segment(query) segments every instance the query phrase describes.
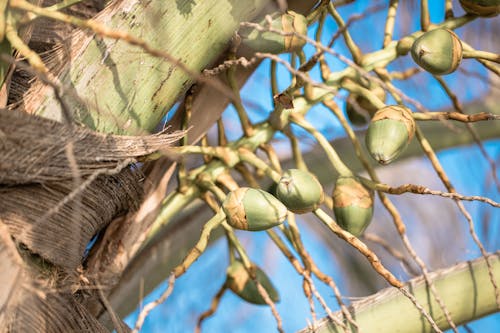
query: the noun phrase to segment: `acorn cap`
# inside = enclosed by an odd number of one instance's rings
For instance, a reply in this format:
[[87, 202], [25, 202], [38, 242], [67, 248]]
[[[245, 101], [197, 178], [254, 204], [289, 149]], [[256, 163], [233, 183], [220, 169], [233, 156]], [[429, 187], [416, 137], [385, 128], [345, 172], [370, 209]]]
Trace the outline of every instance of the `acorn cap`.
[[227, 222], [233, 227], [239, 229], [253, 231], [265, 230], [271, 228], [284, 222], [287, 215], [287, 208], [277, 199], [272, 195], [267, 192], [257, 189], [243, 187], [229, 193], [222, 205], [222, 209], [226, 215]]
[[[256, 29], [251, 29], [245, 28], [240, 31], [240, 34], [243, 38], [242, 43], [257, 52], [264, 52], [276, 54], [295, 51], [299, 50], [304, 46], [306, 42], [305, 40], [294, 35], [290, 35], [284, 36], [274, 32], [267, 31], [261, 32]], [[274, 29], [288, 33], [295, 32], [302, 35], [307, 35], [307, 19], [302, 15], [292, 11], [288, 11], [285, 13], [277, 13], [273, 15], [271, 26]], [[264, 27], [268, 27], [268, 22], [264, 19], [258, 24]]]
[[[363, 96], [352, 93], [348, 97], [346, 103], [346, 114], [348, 118], [353, 125], [359, 126], [363, 126], [367, 124], [370, 118], [374, 115], [378, 108], [375, 106], [367, 99]], [[386, 99], [386, 94], [385, 90], [381, 87], [377, 85], [370, 89], [383, 103]]]
[[324, 193], [321, 185], [315, 176], [309, 172], [297, 169], [289, 169], [284, 173], [276, 187], [276, 197], [291, 211], [298, 214], [301, 214], [313, 211], [321, 204], [324, 198]]
[[[236, 260], [227, 268], [226, 286], [237, 295], [248, 302], [260, 305], [265, 305], [266, 303], [264, 299], [259, 292], [256, 283], [251, 278], [244, 266], [244, 265], [240, 260]], [[254, 270], [256, 279], [267, 292], [271, 300], [276, 303], [280, 301], [280, 297], [278, 292], [266, 274], [257, 266], [253, 265], [252, 269]]]
[[338, 224], [344, 229], [357, 237], [361, 235], [370, 223], [373, 215], [373, 192], [365, 187], [354, 177], [339, 177], [336, 182], [332, 197], [333, 197], [334, 213]]
[[460, 40], [456, 34], [450, 30], [441, 28], [424, 33], [412, 44], [411, 54], [414, 61], [421, 67], [432, 74], [439, 75], [449, 74], [457, 69], [462, 59], [462, 45]]
[[413, 137], [415, 132], [415, 122], [412, 116], [411, 110], [403, 106], [397, 105], [391, 105], [383, 108], [376, 112], [369, 125], [366, 137], [366, 145], [371, 156], [381, 164], [387, 164], [395, 160], [406, 147]]
[[483, 17], [493, 17], [500, 14], [500, 0], [460, 0], [460, 3], [463, 9], [468, 13], [473, 15], [477, 15]]

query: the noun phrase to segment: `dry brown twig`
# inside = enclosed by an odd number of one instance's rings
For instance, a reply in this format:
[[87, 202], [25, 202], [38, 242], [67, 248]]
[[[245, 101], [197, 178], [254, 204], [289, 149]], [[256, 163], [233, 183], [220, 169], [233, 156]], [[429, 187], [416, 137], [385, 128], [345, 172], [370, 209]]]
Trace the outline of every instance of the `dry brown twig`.
[[[474, 242], [479, 249], [482, 256], [485, 260], [488, 270], [490, 280], [494, 289], [497, 306], [500, 310], [500, 290], [497, 284], [493, 273], [493, 269], [489, 260], [488, 259], [488, 254], [480, 240], [475, 230], [474, 222], [470, 214], [466, 209], [462, 202], [458, 199], [454, 199], [455, 202], [459, 210], [466, 219], [470, 234]], [[443, 168], [430, 144], [427, 140], [418, 125], [416, 127], [416, 136], [425, 154], [428, 158], [442, 183], [450, 193], [456, 193], [455, 189]]]
[[162, 293], [160, 297], [153, 301], [145, 305], [143, 309], [141, 310], [137, 319], [132, 333], [138, 333], [143, 325], [145, 320], [151, 311], [166, 300], [169, 297], [173, 290], [175, 279], [174, 274], [171, 274], [168, 280], [168, 286], [164, 292]]

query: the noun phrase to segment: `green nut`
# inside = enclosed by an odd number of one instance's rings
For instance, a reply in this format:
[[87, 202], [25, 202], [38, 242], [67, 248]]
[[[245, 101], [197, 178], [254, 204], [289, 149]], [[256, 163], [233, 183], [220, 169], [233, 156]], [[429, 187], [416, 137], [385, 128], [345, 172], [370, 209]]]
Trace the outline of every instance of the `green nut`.
[[309, 172], [296, 169], [289, 169], [284, 173], [276, 187], [276, 197], [291, 211], [298, 214], [301, 214], [313, 211], [321, 204], [324, 198], [324, 193], [321, 185], [315, 176]]
[[[264, 299], [258, 290], [257, 285], [252, 279], [245, 268], [243, 263], [239, 260], [235, 260], [228, 268], [227, 271], [226, 286], [240, 297], [250, 303], [261, 305], [265, 305], [266, 303]], [[252, 269], [255, 274], [256, 279], [266, 291], [272, 301], [275, 303], [280, 301], [280, 297], [278, 292], [264, 272], [257, 266], [252, 264]]]
[[[348, 97], [346, 103], [346, 114], [348, 118], [353, 125], [360, 126], [365, 126], [368, 122], [373, 116], [377, 110], [376, 106], [363, 96], [352, 93]], [[375, 86], [370, 89], [375, 95], [379, 99], [383, 102], [385, 102], [386, 96], [386, 92], [381, 86]]]
[[457, 35], [450, 30], [441, 28], [424, 33], [412, 44], [411, 54], [414, 61], [421, 67], [432, 74], [439, 75], [443, 75], [451, 73], [457, 69], [462, 59], [462, 55], [463, 51], [461, 42]]
[[500, 12], [500, 0], [460, 0], [460, 3], [463, 9], [468, 13], [473, 15], [477, 15], [483, 17], [492, 17], [497, 16]]
[[229, 193], [222, 205], [222, 209], [226, 215], [227, 221], [234, 228], [243, 230], [256, 231], [265, 230], [271, 228], [284, 222], [287, 215], [287, 208], [277, 199], [272, 195], [267, 192], [257, 189], [243, 187]]
[[354, 177], [339, 177], [336, 182], [332, 197], [333, 199], [334, 214], [338, 224], [345, 230], [358, 237], [363, 233], [371, 221], [373, 214], [373, 192], [365, 187]]
[[403, 106], [397, 105], [391, 105], [383, 108], [376, 112], [369, 125], [366, 137], [366, 145], [371, 156], [381, 164], [385, 165], [395, 160], [406, 147], [413, 137], [415, 132], [415, 122], [412, 116], [411, 110]]
[[[287, 35], [285, 36], [275, 32], [267, 31], [259, 31], [255, 29], [244, 28], [239, 32], [242, 37], [242, 44], [257, 52], [264, 52], [276, 54], [290, 52], [299, 50], [304, 46], [306, 42], [305, 40], [294, 35]], [[307, 35], [307, 19], [302, 15], [288, 10], [286, 13], [276, 13], [271, 16], [272, 18], [271, 28], [286, 33], [295, 33], [303, 35]], [[258, 24], [264, 28], [269, 26], [268, 22], [264, 19]]]

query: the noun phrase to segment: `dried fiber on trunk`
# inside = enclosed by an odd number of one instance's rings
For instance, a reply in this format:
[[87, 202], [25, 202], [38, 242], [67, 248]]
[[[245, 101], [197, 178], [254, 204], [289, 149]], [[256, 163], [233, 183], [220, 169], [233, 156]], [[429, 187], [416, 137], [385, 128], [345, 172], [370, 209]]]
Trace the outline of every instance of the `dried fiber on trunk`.
[[40, 279], [34, 280], [32, 276], [37, 275], [30, 272], [17, 250], [5, 225], [0, 222], [0, 269], [2, 273], [0, 277], [0, 332], [22, 333], [27, 332], [41, 333], [52, 332], [108, 332], [87, 310], [77, 303], [69, 292], [62, 292], [49, 286], [49, 281]]
[[48, 290], [45, 288], [40, 288], [36, 290], [29, 290], [33, 288], [23, 288], [21, 302], [10, 314], [8, 321], [7, 331], [14, 333], [23, 333], [28, 332], [33, 333], [86, 332], [91, 333], [110, 332], [100, 324], [97, 319], [90, 314], [83, 306], [73, 299], [71, 295]]
[[0, 223], [0, 306], [0, 331], [3, 332], [6, 330], [4, 326], [7, 320], [7, 310], [11, 307], [19, 303], [18, 292], [22, 283], [23, 278], [22, 269], [23, 262], [11, 238], [7, 228], [3, 223]]
[[51, 262], [59, 266], [70, 269], [74, 269], [80, 264], [84, 250], [90, 239], [116, 216], [129, 210], [137, 208], [142, 193], [142, 185], [139, 180], [140, 176], [129, 169], [125, 169], [116, 175], [100, 176], [88, 186], [75, 187], [74, 181], [40, 184], [21, 185], [0, 188], [0, 221], [6, 224], [16, 241], [24, 244], [31, 250]]
[[85, 177], [91, 175], [99, 169], [113, 169], [121, 162], [127, 159], [141, 157], [169, 147], [176, 140], [182, 136], [182, 132], [178, 132], [167, 134], [162, 133], [148, 136], [122, 136], [101, 134], [81, 127], [64, 125], [58, 122], [20, 112], [0, 109], [0, 174], [0, 184], [21, 184], [52, 181], [69, 180], [75, 176], [70, 164], [71, 158], [76, 163], [80, 176]]

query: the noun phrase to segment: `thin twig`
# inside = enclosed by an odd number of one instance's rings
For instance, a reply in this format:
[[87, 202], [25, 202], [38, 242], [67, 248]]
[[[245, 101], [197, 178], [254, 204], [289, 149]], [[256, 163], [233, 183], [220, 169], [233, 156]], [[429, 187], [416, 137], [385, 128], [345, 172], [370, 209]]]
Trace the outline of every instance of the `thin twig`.
[[481, 196], [467, 196], [454, 192], [446, 192], [435, 190], [431, 190], [425, 186], [412, 184], [406, 184], [395, 187], [392, 187], [386, 184], [375, 183], [362, 178], [360, 178], [366, 185], [378, 191], [386, 192], [386, 193], [399, 195], [404, 193], [408, 193], [439, 196], [456, 200], [471, 201], [478, 201], [486, 203], [494, 207], [500, 208], [500, 203], [496, 202], [489, 198]]
[[204, 321], [215, 313], [217, 309], [223, 295], [227, 289], [226, 285], [224, 283], [219, 290], [213, 298], [211, 302], [210, 308], [204, 312], [198, 317], [197, 324], [195, 328], [195, 333], [200, 333], [201, 331], [201, 326]]
[[117, 315], [113, 308], [111, 304], [106, 297], [102, 289], [103, 288], [97, 288], [98, 295], [100, 300], [104, 306], [110, 317], [115, 329], [117, 333], [125, 333], [129, 332], [129, 331], [128, 327], [124, 327], [124, 324], [125, 325]]
[[414, 276], [418, 276], [419, 272], [416, 271], [411, 264], [406, 258], [403, 253], [402, 253], [389, 244], [389, 243], [379, 236], [375, 234], [365, 232], [362, 237], [364, 239], [377, 244], [380, 246], [396, 259], [401, 262], [403, 266], [410, 275]]
[[423, 121], [444, 120], [442, 119], [459, 121], [461, 122], [468, 123], [483, 121], [500, 120], [500, 115], [498, 115], [486, 112], [482, 112], [474, 114], [466, 114], [458, 112], [432, 112], [430, 113], [413, 113], [412, 115], [414, 119], [419, 121]]
[[356, 249], [362, 254], [363, 254], [378, 274], [382, 276], [388, 283], [395, 287], [400, 288], [403, 286], [403, 283], [396, 278], [390, 271], [383, 266], [376, 254], [371, 251], [363, 242], [353, 235], [346, 231], [341, 228], [332, 218], [321, 209], [318, 209], [313, 212], [329, 229], [342, 239], [348, 243]]
[[[497, 306], [500, 310], [500, 290], [496, 282], [491, 264], [488, 259], [488, 254], [480, 240], [475, 230], [474, 223], [471, 216], [464, 206], [462, 202], [455, 198], [455, 202], [468, 223], [469, 232], [474, 242], [479, 249], [486, 263], [490, 280], [494, 289]], [[434, 151], [422, 132], [418, 125], [416, 127], [416, 136], [424, 152], [428, 158], [443, 184], [450, 193], [456, 193], [455, 189], [441, 165]]]
[[[276, 246], [278, 247], [292, 265], [297, 272], [306, 279], [307, 274], [304, 267], [300, 263], [277, 234], [277, 233], [272, 230], [267, 230], [267, 233]], [[346, 326], [344, 323], [334, 316], [329, 318], [345, 330]]]
[[[351, 325], [356, 329], [358, 329], [358, 325], [350, 313], [346, 306], [342, 300], [342, 297], [333, 279], [329, 276], [325, 274], [318, 268], [316, 264], [303, 245], [299, 229], [294, 219], [289, 218], [288, 222], [290, 231], [293, 238], [292, 244], [295, 244], [295, 247], [299, 254], [306, 267], [310, 270], [323, 282], [327, 285], [330, 286], [334, 293], [336, 299], [341, 309], [342, 314]], [[349, 326], [345, 326], [346, 333], [351, 331]], [[333, 313], [331, 317], [329, 313], [331, 319], [333, 315]]]
[[163, 292], [159, 298], [145, 305], [139, 314], [134, 327], [131, 333], [138, 333], [143, 325], [145, 320], [151, 311], [166, 300], [170, 295], [173, 291], [175, 279], [175, 275], [171, 274], [168, 281], [168, 286], [164, 292]]
[[[497, 167], [495, 162], [488, 153], [485, 148], [475, 128], [470, 124], [466, 124], [466, 127], [479, 149], [484, 158], [486, 159], [490, 166], [491, 171], [498, 191], [500, 191], [500, 181], [496, 171]], [[457, 95], [453, 93], [449, 86], [442, 78], [438, 76], [434, 76], [452, 102], [453, 106], [458, 112], [458, 114], [465, 114], [463, 107], [459, 100]], [[468, 117], [478, 116], [485, 113], [481, 113], [476, 115], [466, 115]], [[496, 119], [500, 119], [500, 115], [491, 115]]]

